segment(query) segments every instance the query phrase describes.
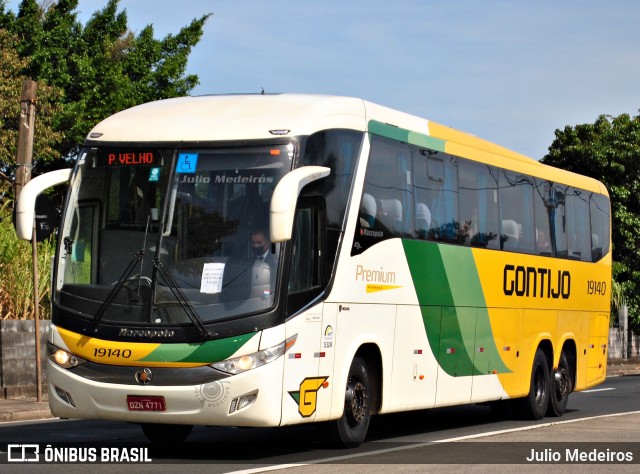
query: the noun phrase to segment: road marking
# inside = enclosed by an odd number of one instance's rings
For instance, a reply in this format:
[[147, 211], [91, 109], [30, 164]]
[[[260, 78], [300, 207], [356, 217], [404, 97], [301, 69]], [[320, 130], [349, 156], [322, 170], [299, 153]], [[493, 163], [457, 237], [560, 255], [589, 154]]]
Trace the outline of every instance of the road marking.
[[575, 392], [578, 393], [590, 393], [606, 391], [615, 390], [615, 388], [603, 388], [601, 389], [586, 390], [579, 392]]
[[[304, 463], [298, 463], [284, 464], [254, 468], [229, 472], [228, 474], [253, 474], [263, 472], [320, 464], [342, 461], [357, 458], [425, 447], [436, 444], [454, 442], [522, 431], [526, 431], [551, 426], [605, 418], [630, 415], [635, 414], [640, 414], [640, 410], [629, 412], [601, 415], [576, 419], [552, 422], [523, 427], [489, 432], [425, 442], [420, 442], [408, 445], [365, 452], [314, 460]], [[382, 442], [389, 442], [393, 440], [385, 440]]]

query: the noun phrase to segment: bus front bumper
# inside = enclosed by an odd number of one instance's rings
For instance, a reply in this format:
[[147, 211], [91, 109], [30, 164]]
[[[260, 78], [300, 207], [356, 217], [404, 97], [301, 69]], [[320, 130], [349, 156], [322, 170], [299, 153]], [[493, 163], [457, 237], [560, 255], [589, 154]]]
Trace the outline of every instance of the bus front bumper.
[[47, 370], [49, 404], [53, 415], [62, 418], [85, 419], [103, 419], [139, 423], [155, 423], [226, 426], [274, 427], [280, 425], [281, 415], [282, 385], [272, 381], [282, 379], [283, 357], [271, 363], [239, 375], [198, 385], [174, 386], [134, 385], [104, 383], [81, 377], [49, 360]]

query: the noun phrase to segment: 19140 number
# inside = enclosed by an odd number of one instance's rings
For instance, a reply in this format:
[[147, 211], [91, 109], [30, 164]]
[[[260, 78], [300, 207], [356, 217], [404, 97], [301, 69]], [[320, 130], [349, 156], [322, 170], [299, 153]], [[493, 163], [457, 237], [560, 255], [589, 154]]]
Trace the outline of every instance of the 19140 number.
[[598, 281], [588, 280], [588, 295], [605, 295], [607, 290], [607, 285], [605, 281]]
[[103, 358], [130, 358], [133, 352], [129, 349], [117, 349], [103, 348], [94, 348], [94, 357]]

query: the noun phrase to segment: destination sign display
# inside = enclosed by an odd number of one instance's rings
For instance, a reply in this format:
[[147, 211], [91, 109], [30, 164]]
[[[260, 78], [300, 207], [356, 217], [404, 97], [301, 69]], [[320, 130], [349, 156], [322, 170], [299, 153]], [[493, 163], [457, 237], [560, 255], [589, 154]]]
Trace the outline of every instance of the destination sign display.
[[97, 152], [97, 166], [113, 167], [132, 166], [148, 166], [156, 164], [159, 160], [159, 154], [157, 150], [141, 149], [99, 149]]

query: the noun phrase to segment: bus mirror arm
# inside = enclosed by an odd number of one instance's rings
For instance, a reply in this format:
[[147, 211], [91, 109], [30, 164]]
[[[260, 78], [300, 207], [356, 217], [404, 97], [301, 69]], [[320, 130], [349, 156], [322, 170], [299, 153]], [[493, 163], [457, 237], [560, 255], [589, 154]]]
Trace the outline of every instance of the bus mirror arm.
[[302, 188], [311, 182], [325, 177], [330, 174], [330, 168], [318, 166], [305, 166], [291, 171], [280, 180], [274, 190], [271, 201], [270, 212], [270, 240], [275, 243], [290, 240], [291, 238], [297, 200]]
[[71, 174], [72, 169], [61, 169], [55, 171], [49, 172], [34, 178], [27, 183], [21, 191], [16, 206], [16, 232], [19, 238], [23, 240], [32, 240], [35, 212], [35, 205], [37, 196], [41, 194], [46, 189], [67, 182]]

